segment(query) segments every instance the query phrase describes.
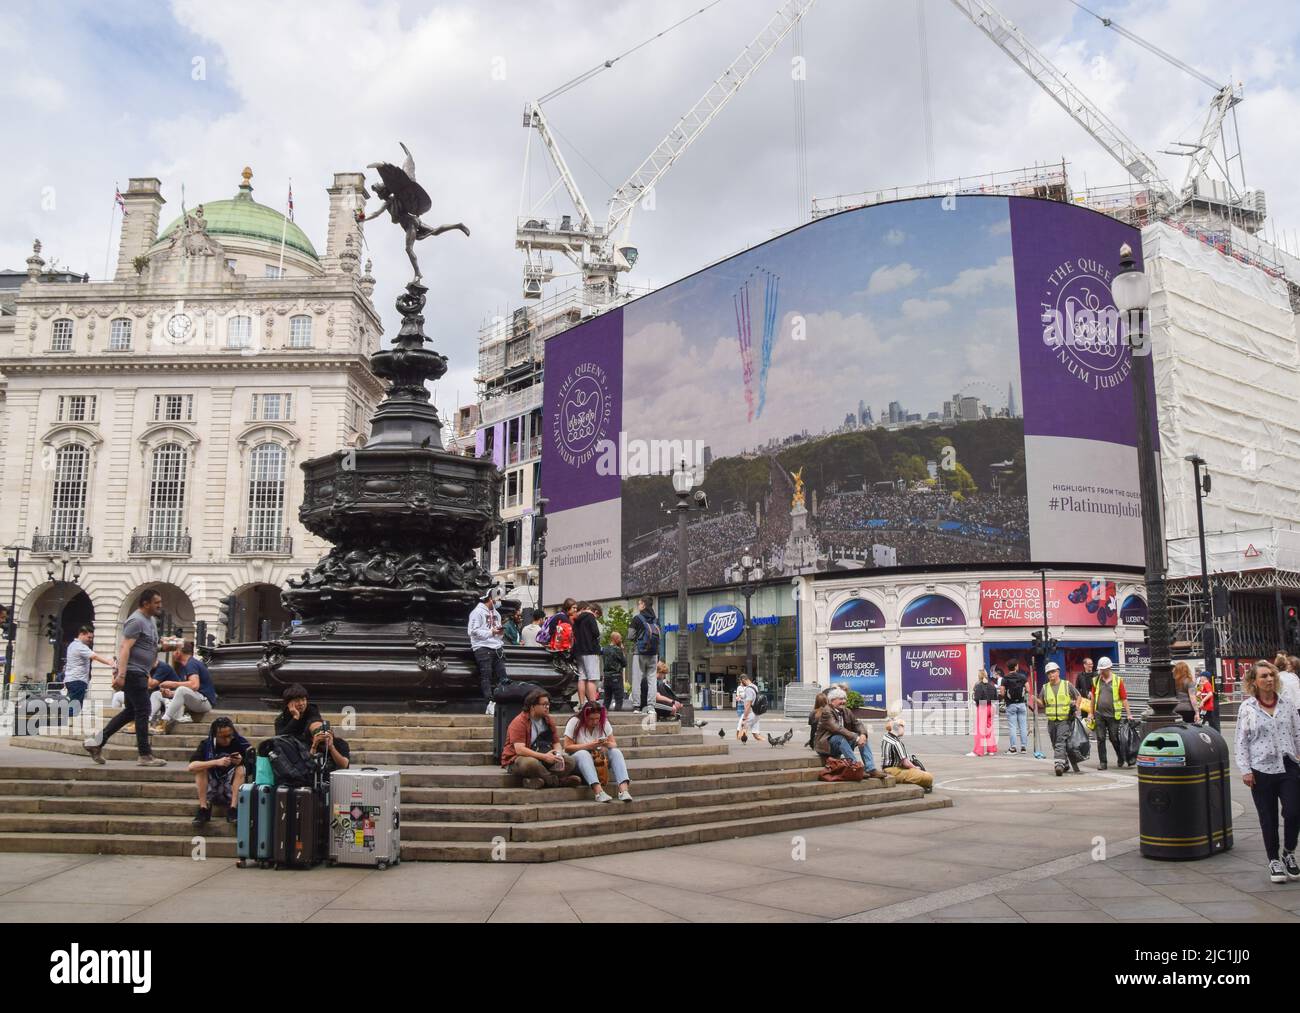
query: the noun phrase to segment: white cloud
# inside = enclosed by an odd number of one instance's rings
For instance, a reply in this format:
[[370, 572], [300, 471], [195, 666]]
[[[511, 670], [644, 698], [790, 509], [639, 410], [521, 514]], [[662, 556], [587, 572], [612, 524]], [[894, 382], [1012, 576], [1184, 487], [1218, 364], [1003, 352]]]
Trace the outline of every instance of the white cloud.
[[932, 294], [962, 297], [979, 294], [991, 287], [1002, 287], [1012, 285], [1014, 278], [1013, 259], [1009, 256], [1001, 258], [994, 264], [987, 267], [964, 269], [950, 284], [933, 289]]
[[906, 233], [899, 229], [895, 228], [886, 232], [882, 238], [885, 244], [891, 246], [901, 246], [907, 239]]
[[944, 300], [926, 300], [913, 298], [904, 301], [901, 308], [903, 317], [910, 321], [924, 321], [945, 315], [951, 310], [951, 304]]
[[[322, 0], [311, 8], [246, 0], [115, 5], [109, 16], [89, 1], [7, 7], [0, 39], [6, 149], [0, 172], [7, 213], [0, 217], [0, 266], [21, 270], [37, 235], [60, 262], [98, 277], [103, 269], [113, 184], [152, 174], [163, 180], [167, 219], [178, 213], [181, 181], [191, 202], [232, 196], [243, 164], [252, 164], [257, 199], [277, 207], [292, 175], [299, 225], [323, 247], [331, 174], [399, 156], [398, 138], [408, 143], [435, 204], [430, 222], [463, 219], [474, 232], [419, 244], [431, 283], [428, 330], [456, 369], [473, 370], [480, 321], [520, 305], [520, 255], [512, 248], [526, 133], [519, 122], [523, 103], [700, 8], [698, 0], [583, 5], [570, 0], [441, 0], [435, 5], [399, 0]], [[630, 239], [642, 252], [629, 283], [668, 282], [794, 225], [808, 209], [794, 201], [790, 81], [780, 49], [656, 187], [657, 209], [636, 214]], [[809, 191], [823, 197], [918, 183], [926, 177], [925, 154], [914, 124], [922, 112], [913, 5], [821, 4], [806, 18], [803, 40], [813, 74], [806, 91]], [[1124, 170], [965, 18], [950, 11], [928, 22], [936, 172], [944, 179], [1066, 161], [1074, 188], [1123, 183]], [[764, 4], [726, 4], [710, 11], [546, 106], [567, 158], [598, 218], [609, 195], [771, 16]], [[1250, 185], [1265, 188], [1277, 231], [1300, 229], [1300, 192], [1291, 179], [1300, 155], [1300, 131], [1277, 128], [1300, 120], [1299, 26], [1291, 0], [1252, 0], [1249, 17], [1224, 18], [1219, 0], [1113, 0], [1106, 13], [1219, 80], [1244, 80], [1247, 100], [1238, 109]], [[1061, 4], [999, 0], [1007, 16], [1158, 162], [1170, 180], [1181, 180], [1186, 160], [1160, 154], [1173, 140], [1194, 140], [1211, 96], [1205, 86]], [[390, 337], [398, 323], [392, 302], [408, 271], [398, 232], [381, 219], [367, 233], [378, 284], [375, 301]], [[869, 101], [848, 101], [865, 65], [878, 83]], [[207, 59], [207, 81], [191, 80], [191, 59]], [[57, 187], [57, 211], [40, 206], [46, 187]], [[504, 79], [491, 76], [495, 58], [503, 58]], [[543, 175], [536, 142], [532, 166]]]
[[903, 263], [896, 265], [878, 268], [871, 277], [865, 293], [870, 296], [877, 296], [887, 294], [908, 287], [917, 281], [921, 276], [921, 272], [908, 263]]

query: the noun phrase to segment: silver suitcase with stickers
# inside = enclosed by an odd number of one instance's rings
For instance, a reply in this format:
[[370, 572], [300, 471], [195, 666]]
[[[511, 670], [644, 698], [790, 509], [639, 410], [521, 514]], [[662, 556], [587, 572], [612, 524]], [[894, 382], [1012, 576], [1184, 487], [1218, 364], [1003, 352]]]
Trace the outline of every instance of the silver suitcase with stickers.
[[400, 862], [400, 771], [371, 768], [333, 771], [330, 777], [330, 863], [367, 866], [383, 869]]

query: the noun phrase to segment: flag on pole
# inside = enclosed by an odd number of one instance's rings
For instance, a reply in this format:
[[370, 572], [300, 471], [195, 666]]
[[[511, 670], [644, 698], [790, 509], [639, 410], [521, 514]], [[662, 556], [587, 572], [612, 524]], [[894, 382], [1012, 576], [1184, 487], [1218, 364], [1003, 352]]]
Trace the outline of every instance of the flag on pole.
[[280, 278], [284, 277], [284, 257], [288, 223], [293, 220], [293, 207], [292, 182], [290, 177], [287, 204], [287, 213], [282, 224], [282, 231], [281, 248], [279, 258], [279, 262], [276, 271], [276, 277]]
[[124, 218], [128, 213], [124, 198], [120, 192], [120, 188], [115, 186], [115, 203], [121, 211]]

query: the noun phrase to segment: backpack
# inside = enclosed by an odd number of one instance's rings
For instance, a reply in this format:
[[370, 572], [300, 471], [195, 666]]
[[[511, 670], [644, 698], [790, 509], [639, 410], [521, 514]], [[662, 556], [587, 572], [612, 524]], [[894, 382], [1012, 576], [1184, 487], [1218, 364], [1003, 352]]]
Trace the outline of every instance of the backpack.
[[642, 636], [637, 640], [637, 653], [644, 655], [650, 654], [658, 655], [660, 642], [661, 632], [659, 625], [655, 622], [649, 621], [641, 617]]
[[557, 622], [548, 641], [545, 646], [552, 652], [561, 653], [570, 651], [573, 646], [573, 626], [567, 621]]
[[539, 630], [535, 636], [535, 640], [538, 645], [545, 647], [549, 647], [554, 636], [556, 628], [562, 616], [561, 612], [556, 612], [544, 620]]
[[755, 694], [755, 696], [751, 704], [751, 712], [756, 716], [760, 716], [766, 713], [768, 709], [768, 702], [765, 694], [758, 690], [757, 686], [751, 686]]
[[311, 787], [316, 779], [316, 770], [312, 760], [310, 747], [297, 737], [289, 735], [275, 736], [270, 742], [269, 755], [275, 784], [293, 787]]

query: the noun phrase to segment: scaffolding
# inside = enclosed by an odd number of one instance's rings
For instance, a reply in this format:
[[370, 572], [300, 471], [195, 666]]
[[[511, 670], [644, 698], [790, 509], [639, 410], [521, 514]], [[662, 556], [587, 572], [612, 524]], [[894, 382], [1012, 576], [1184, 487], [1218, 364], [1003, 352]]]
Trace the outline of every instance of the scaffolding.
[[1071, 199], [1066, 162], [984, 174], [908, 186], [896, 186], [825, 198], [815, 198], [812, 203], [812, 217], [816, 219], [841, 212], [897, 201], [921, 198], [980, 195], [1036, 197], [1067, 202]]

